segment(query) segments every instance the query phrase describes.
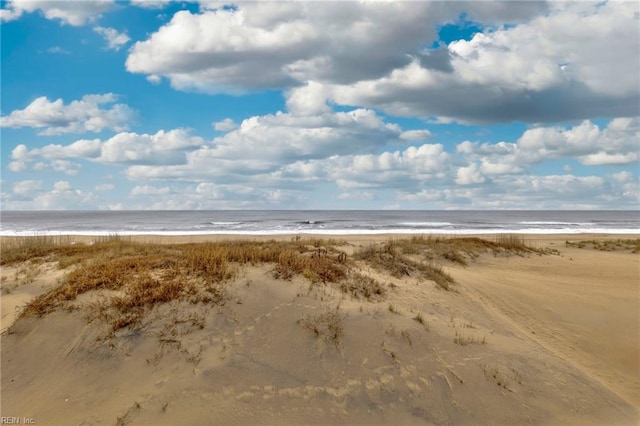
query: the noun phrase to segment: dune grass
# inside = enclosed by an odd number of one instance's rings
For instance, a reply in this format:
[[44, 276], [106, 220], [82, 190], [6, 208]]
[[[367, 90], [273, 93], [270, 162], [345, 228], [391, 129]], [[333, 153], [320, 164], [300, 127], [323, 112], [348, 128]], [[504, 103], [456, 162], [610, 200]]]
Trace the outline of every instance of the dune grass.
[[397, 278], [412, 276], [416, 276], [433, 281], [441, 288], [448, 290], [450, 285], [454, 282], [453, 278], [443, 270], [442, 266], [438, 265], [431, 261], [417, 261], [404, 254], [402, 248], [403, 241], [391, 241], [381, 245], [369, 245], [357, 251], [354, 255], [356, 259], [364, 261], [376, 269], [388, 272], [393, 276]]
[[625, 239], [603, 240], [591, 240], [569, 241], [565, 242], [566, 247], [584, 248], [588, 248], [601, 251], [628, 251], [634, 254], [640, 253], [640, 238], [638, 239]]
[[[319, 240], [294, 238], [290, 241], [232, 241], [180, 244], [140, 243], [115, 235], [97, 238], [92, 244], [75, 244], [67, 237], [40, 236], [15, 239], [3, 239], [0, 264], [4, 266], [24, 263], [55, 262], [67, 272], [58, 286], [37, 297], [24, 308], [22, 316], [45, 315], [59, 308], [72, 308], [77, 297], [93, 291], [104, 290], [111, 296], [102, 299], [101, 304], [94, 304], [94, 317], [106, 318], [116, 330], [139, 322], [145, 312], [157, 305], [176, 300], [217, 305], [224, 304], [227, 296], [226, 283], [234, 278], [244, 265], [271, 264], [274, 278], [288, 280], [300, 275], [315, 285], [335, 284], [335, 288], [352, 297], [372, 301], [384, 300], [387, 288], [375, 279], [358, 271], [358, 264], [337, 248], [344, 243], [338, 240]], [[466, 265], [467, 261], [485, 250], [497, 253], [518, 253], [536, 250], [526, 246], [520, 238], [504, 237], [497, 241], [489, 241], [476, 238], [447, 238], [413, 237], [364, 247], [356, 251], [353, 257], [397, 278], [412, 276], [422, 280], [433, 280], [439, 287], [448, 290], [455, 280], [442, 268], [443, 261]]]
[[327, 309], [319, 314], [312, 316], [306, 315], [301, 319], [298, 322], [302, 327], [312, 332], [317, 337], [323, 338], [326, 342], [334, 344], [338, 349], [340, 347], [344, 333], [343, 321], [345, 317], [345, 314], [341, 312], [340, 307], [337, 306], [333, 309]]
[[47, 238], [43, 239], [29, 239], [3, 247], [2, 264], [7, 265], [29, 260], [56, 262], [69, 271], [58, 286], [37, 297], [24, 308], [23, 315], [45, 315], [59, 308], [72, 306], [72, 302], [85, 293], [100, 290], [110, 291], [112, 295], [92, 305], [94, 313], [89, 317], [107, 319], [115, 330], [139, 323], [145, 312], [157, 305], [175, 300], [183, 300], [193, 303], [224, 304], [226, 298], [225, 283], [234, 278], [243, 265], [272, 264], [274, 278], [287, 279], [300, 275], [314, 283], [343, 283], [338, 288], [348, 294], [369, 299], [384, 292], [379, 284], [371, 280], [352, 274], [344, 253], [317, 243], [305, 241], [287, 242], [255, 242], [247, 241], [189, 244], [164, 244], [138, 243], [119, 238], [107, 238], [90, 245], [78, 244], [66, 244]]
[[449, 290], [454, 281], [452, 277], [443, 269], [443, 264], [450, 263], [467, 266], [469, 262], [475, 259], [484, 253], [490, 253], [496, 256], [523, 255], [528, 253], [545, 254], [550, 252], [527, 245], [522, 236], [509, 234], [496, 235], [495, 240], [490, 240], [473, 237], [462, 237], [416, 236], [388, 241], [382, 244], [373, 244], [362, 248], [355, 253], [354, 257], [367, 263], [378, 270], [386, 271], [396, 278], [414, 276], [433, 281], [442, 289]]

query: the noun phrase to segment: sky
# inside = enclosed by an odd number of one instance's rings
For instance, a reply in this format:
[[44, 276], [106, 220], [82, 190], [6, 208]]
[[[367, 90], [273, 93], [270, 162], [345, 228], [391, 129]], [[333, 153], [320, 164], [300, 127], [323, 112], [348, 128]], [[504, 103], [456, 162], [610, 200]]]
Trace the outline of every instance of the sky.
[[1, 112], [1, 210], [240, 209], [640, 209], [640, 3], [636, 1], [565, 2], [485, 1], [279, 1], [275, 2], [79, 1], [10, 0], [1, 2]]

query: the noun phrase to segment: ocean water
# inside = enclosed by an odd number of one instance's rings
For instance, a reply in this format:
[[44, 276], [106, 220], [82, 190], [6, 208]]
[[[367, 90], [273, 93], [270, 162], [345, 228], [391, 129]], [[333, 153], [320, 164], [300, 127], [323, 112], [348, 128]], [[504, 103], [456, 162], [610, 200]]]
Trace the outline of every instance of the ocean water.
[[640, 234], [640, 211], [352, 211], [308, 211], [284, 210], [244, 211], [5, 211], [0, 212], [0, 236], [53, 235], [194, 235], [219, 234], [269, 235], [288, 234], [332, 234], [341, 235], [398, 233], [403, 234], [444, 234], [448, 235], [469, 234], [528, 233], [611, 233]]

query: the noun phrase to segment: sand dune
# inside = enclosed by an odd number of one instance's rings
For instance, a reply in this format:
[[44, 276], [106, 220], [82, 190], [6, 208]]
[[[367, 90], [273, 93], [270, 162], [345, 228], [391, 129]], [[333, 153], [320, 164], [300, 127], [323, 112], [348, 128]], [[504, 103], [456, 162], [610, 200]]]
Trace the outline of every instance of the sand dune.
[[[66, 306], [42, 317], [32, 315], [15, 320], [15, 308], [55, 286], [64, 272], [46, 262], [27, 280], [24, 264], [3, 267], [1, 378], [2, 416], [30, 417], [40, 424], [138, 424], [142, 425], [259, 424], [550, 424], [637, 424], [640, 401], [639, 368], [639, 255], [623, 250], [611, 252], [565, 246], [563, 236], [533, 241], [537, 247], [557, 249], [557, 254], [496, 255], [486, 252], [464, 266], [449, 261], [444, 267], [456, 281], [448, 291], [412, 271], [397, 277], [364, 262], [354, 260], [354, 268], [384, 284], [384, 295], [356, 298], [340, 290], [339, 283], [315, 284], [298, 274], [289, 280], [274, 278], [272, 264], [245, 265], [226, 286], [225, 303], [217, 305], [176, 300], [155, 307], [145, 315], [141, 327], [125, 327], [111, 334], [103, 321], [86, 322], [88, 305], [102, 297], [100, 292], [85, 293]], [[351, 240], [335, 248], [348, 254], [350, 262], [358, 246], [384, 240], [380, 237]]]

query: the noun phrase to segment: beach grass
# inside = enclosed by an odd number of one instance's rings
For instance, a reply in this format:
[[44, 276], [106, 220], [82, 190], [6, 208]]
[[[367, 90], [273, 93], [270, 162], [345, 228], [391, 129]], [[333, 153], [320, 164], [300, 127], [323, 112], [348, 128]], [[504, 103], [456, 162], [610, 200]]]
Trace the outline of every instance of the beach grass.
[[565, 241], [565, 247], [588, 248], [601, 251], [628, 251], [635, 254], [640, 252], [640, 238], [636, 239], [629, 239], [593, 240]]
[[465, 265], [486, 251], [501, 254], [535, 252], [518, 237], [506, 237], [493, 241], [476, 238], [447, 238], [418, 236], [368, 245], [356, 249], [351, 258], [341, 249], [342, 241], [333, 240], [293, 238], [289, 241], [257, 241], [245, 240], [179, 244], [171, 243], [141, 243], [126, 237], [112, 235], [98, 238], [89, 244], [72, 242], [68, 237], [37, 236], [3, 241], [0, 264], [6, 266], [27, 262], [51, 262], [67, 272], [58, 285], [33, 299], [23, 310], [22, 316], [45, 315], [59, 308], [73, 308], [73, 303], [80, 295], [104, 289], [112, 295], [93, 304], [91, 319], [100, 318], [110, 323], [114, 330], [138, 324], [146, 312], [157, 305], [176, 300], [207, 304], [222, 305], [226, 300], [225, 284], [235, 278], [243, 266], [268, 264], [275, 279], [289, 280], [299, 275], [314, 285], [335, 284], [335, 288], [352, 297], [374, 302], [384, 300], [388, 287], [372, 275], [363, 273], [360, 261], [395, 278], [414, 277], [422, 281], [432, 281], [441, 289], [450, 290], [455, 281], [446, 271], [442, 264], [451, 262]]
[[338, 305], [334, 308], [329, 308], [318, 314], [314, 315], [306, 315], [297, 322], [303, 327], [303, 328], [312, 332], [314, 336], [322, 338], [327, 342], [331, 343], [339, 349], [344, 333], [344, 327], [343, 322], [345, 315]]

